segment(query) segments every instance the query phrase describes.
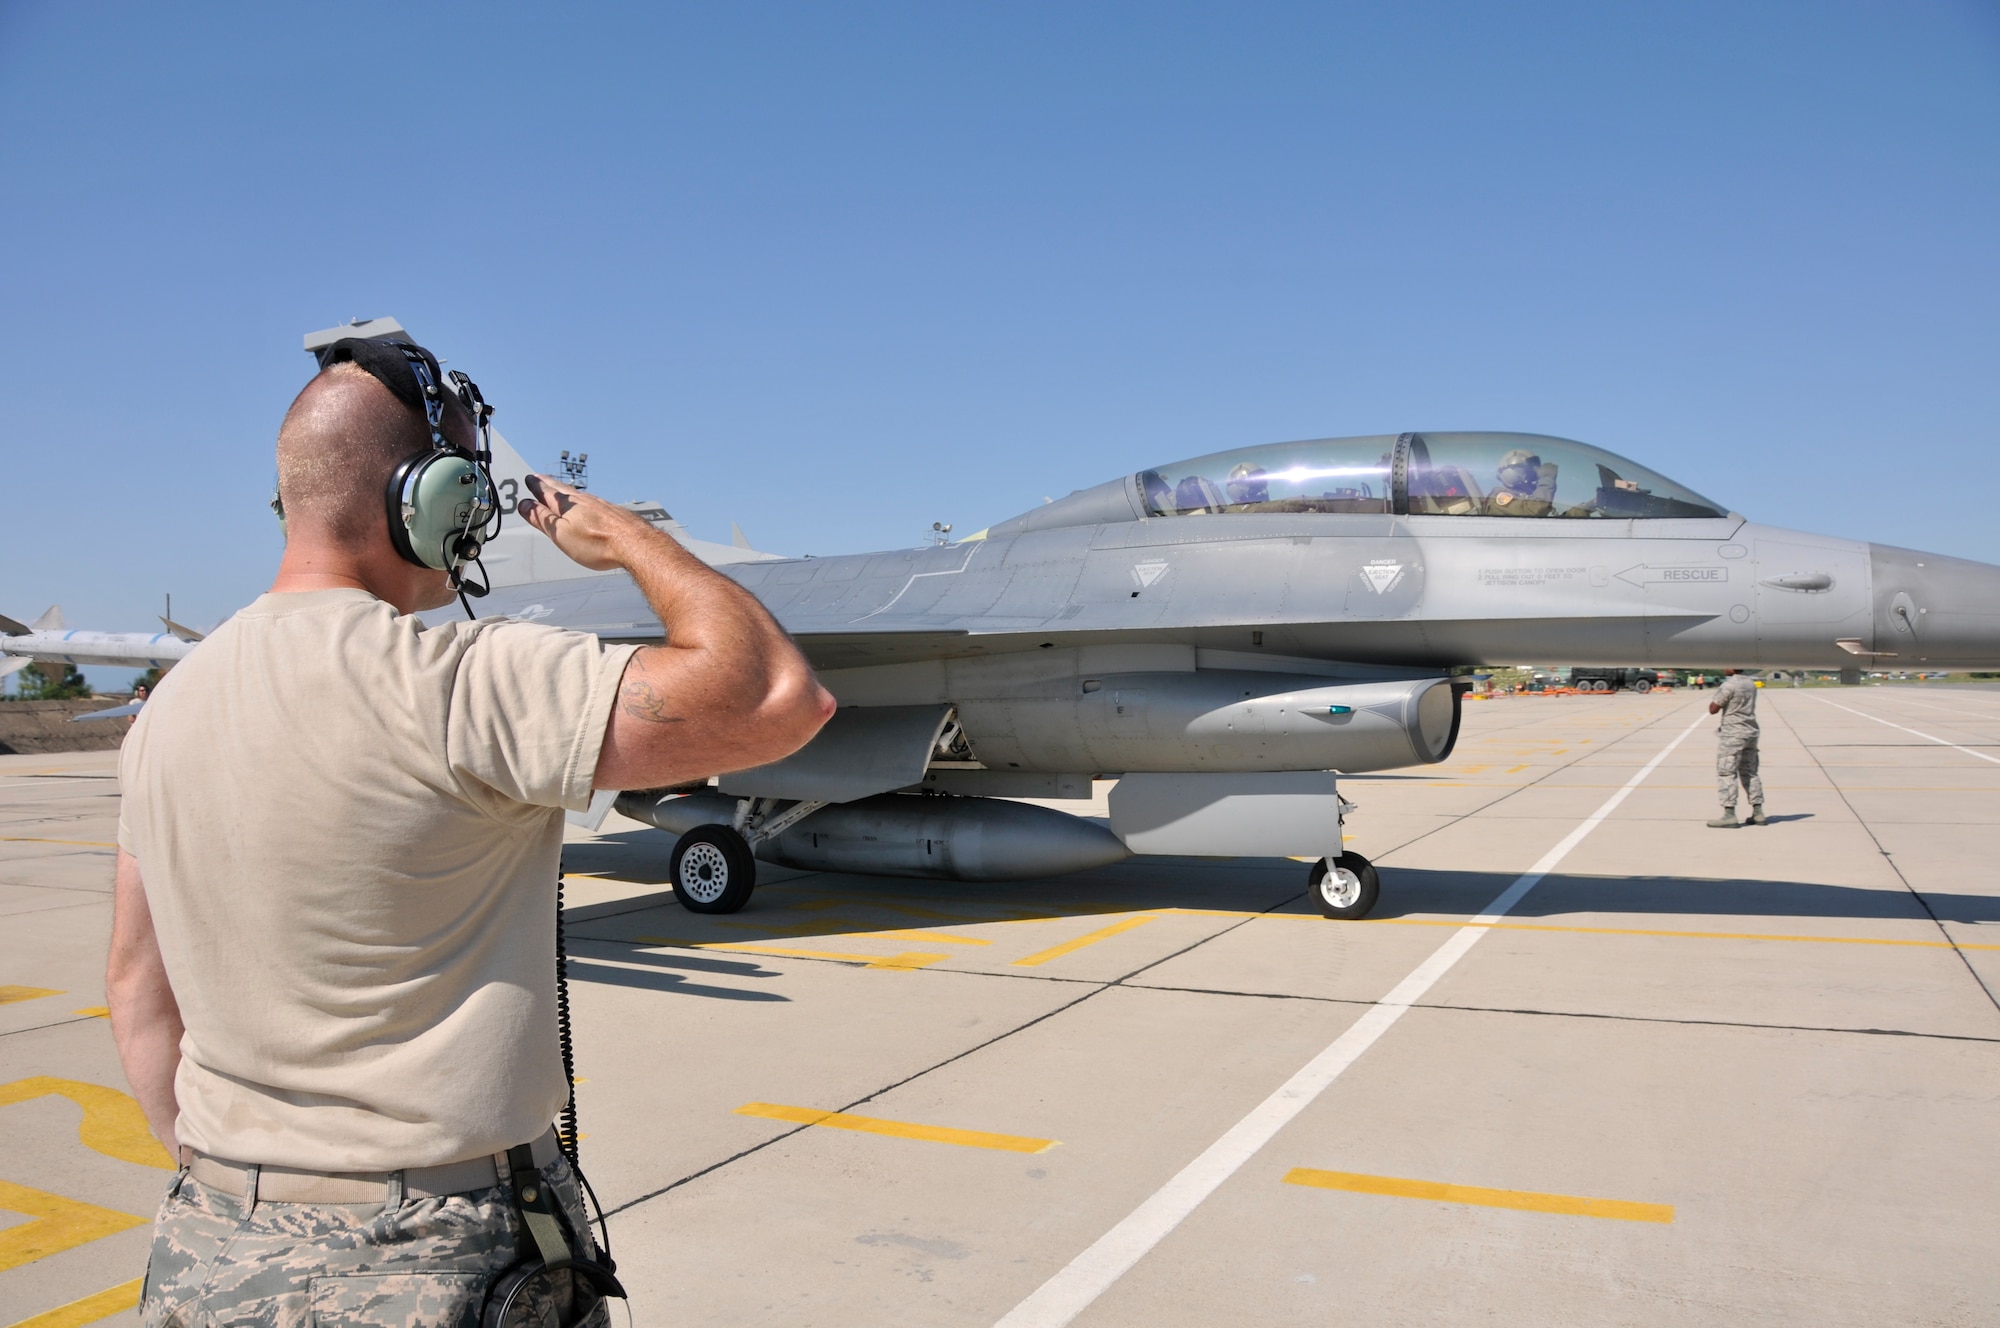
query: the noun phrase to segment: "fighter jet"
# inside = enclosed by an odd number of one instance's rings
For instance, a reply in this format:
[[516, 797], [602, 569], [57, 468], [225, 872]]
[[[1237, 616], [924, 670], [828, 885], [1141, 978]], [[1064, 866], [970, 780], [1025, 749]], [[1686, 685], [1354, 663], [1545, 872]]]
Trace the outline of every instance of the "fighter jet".
[[[1328, 917], [1363, 917], [1377, 901], [1377, 875], [1361, 854], [1344, 851], [1340, 775], [1441, 763], [1455, 746], [1465, 685], [1449, 668], [1562, 658], [1578, 664], [1842, 669], [1851, 680], [1866, 663], [1943, 668], [2000, 667], [2000, 566], [1763, 526], [1632, 460], [1582, 442], [1518, 432], [1410, 432], [1250, 446], [1133, 471], [998, 523], [956, 543], [835, 557], [741, 561], [718, 568], [759, 597], [810, 657], [841, 709], [805, 749], [774, 765], [726, 774], [705, 792], [626, 792], [618, 809], [677, 835], [670, 872], [682, 903], [699, 911], [731, 912], [750, 897], [757, 859], [804, 868], [962, 880], [1037, 877], [1148, 854], [1311, 857], [1310, 892]], [[662, 640], [662, 627], [626, 576], [579, 576], [496, 587], [484, 610], [636, 643]], [[1087, 799], [1099, 778], [1113, 778], [1108, 825], [1027, 802]]]
[[80, 665], [121, 665], [135, 667], [165, 667], [180, 660], [202, 639], [202, 634], [163, 618], [167, 631], [160, 633], [115, 633], [66, 629], [59, 606], [52, 606], [28, 625], [0, 614], [0, 678], [39, 660]]

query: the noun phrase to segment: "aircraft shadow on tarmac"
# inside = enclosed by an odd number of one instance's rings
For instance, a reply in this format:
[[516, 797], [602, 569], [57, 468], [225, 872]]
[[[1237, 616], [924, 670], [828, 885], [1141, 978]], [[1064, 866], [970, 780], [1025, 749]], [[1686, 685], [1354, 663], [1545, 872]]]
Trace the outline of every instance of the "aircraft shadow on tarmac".
[[[1927, 892], [1920, 897], [1907, 890], [1832, 885], [1809, 882], [1663, 876], [1594, 876], [1555, 874], [1544, 878], [1508, 913], [1512, 919], [1557, 919], [1567, 916], [1597, 914], [1641, 915], [1658, 918], [1734, 916], [1846, 919], [1927, 920], [1926, 909], [1939, 920], [1967, 924], [2000, 923], [2000, 896]], [[1511, 874], [1384, 868], [1382, 903], [1373, 916], [1383, 918], [1425, 914], [1475, 914], [1515, 880]]]
[[[694, 914], [680, 907], [667, 889], [585, 911], [571, 934], [612, 942], [625, 962], [633, 962], [622, 945], [642, 936], [670, 937], [693, 945], [811, 946], [815, 939], [863, 933], [879, 937], [1004, 921], [1073, 918], [1174, 909], [1310, 914], [1315, 910], [1304, 892], [1306, 866], [1287, 859], [1136, 858], [1116, 865], [1052, 879], [974, 884], [830, 873], [792, 875], [761, 884], [743, 910], [726, 916]], [[1557, 874], [1544, 878], [1508, 915], [1518, 920], [1574, 920], [1603, 926], [1606, 916], [1643, 916], [1671, 929], [1673, 921], [1720, 917], [1927, 920], [1972, 924], [2000, 924], [2000, 896], [1933, 893], [1805, 882], [1668, 876], [1596, 876]], [[1470, 917], [1480, 912], [1517, 879], [1510, 873], [1430, 870], [1384, 865], [1377, 919]], [[599, 870], [624, 881], [657, 882], [663, 873], [662, 854], [642, 831], [601, 856], [598, 845], [570, 845], [571, 870]], [[706, 995], [678, 975], [615, 970], [572, 974], [588, 980]], [[648, 953], [645, 963], [698, 970], [719, 960]], [[732, 967], [707, 970], [734, 977], [741, 971]]]
[[571, 980], [683, 995], [749, 1002], [786, 1002], [790, 999], [779, 993], [711, 985], [690, 981], [683, 973], [659, 970], [690, 969], [739, 979], [775, 978], [781, 974], [758, 964], [712, 960], [704, 957], [632, 950], [625, 947], [595, 946], [618, 963], [591, 962], [592, 956], [573, 952], [585, 943], [580, 941], [569, 956], [567, 970]]

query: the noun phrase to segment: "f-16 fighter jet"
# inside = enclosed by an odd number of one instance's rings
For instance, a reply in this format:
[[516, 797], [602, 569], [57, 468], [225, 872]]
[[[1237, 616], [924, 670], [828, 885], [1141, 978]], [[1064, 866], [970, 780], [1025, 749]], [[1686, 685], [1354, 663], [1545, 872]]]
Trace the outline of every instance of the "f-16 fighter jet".
[[[1311, 893], [1329, 917], [1363, 917], [1377, 901], [1376, 871], [1343, 845], [1338, 775], [1441, 763], [1453, 751], [1464, 693], [1448, 667], [1562, 658], [1579, 664], [1857, 669], [1875, 661], [1932, 668], [2000, 667], [2000, 566], [1762, 526], [1632, 460], [1577, 441], [1518, 433], [1408, 432], [1252, 446], [1134, 471], [999, 523], [953, 544], [835, 557], [736, 562], [721, 569], [756, 594], [799, 642], [842, 707], [813, 743], [776, 765], [726, 774], [707, 792], [626, 792], [619, 810], [677, 834], [671, 873], [682, 903], [699, 911], [733, 911], [750, 896], [757, 858], [804, 868], [964, 880], [1026, 878], [1098, 866], [1135, 854], [1312, 857]], [[611, 641], [658, 641], [662, 629], [626, 577], [603, 574], [496, 587], [484, 610], [592, 631]], [[1108, 825], [1010, 799], [1087, 799], [1093, 778], [1115, 778]]]

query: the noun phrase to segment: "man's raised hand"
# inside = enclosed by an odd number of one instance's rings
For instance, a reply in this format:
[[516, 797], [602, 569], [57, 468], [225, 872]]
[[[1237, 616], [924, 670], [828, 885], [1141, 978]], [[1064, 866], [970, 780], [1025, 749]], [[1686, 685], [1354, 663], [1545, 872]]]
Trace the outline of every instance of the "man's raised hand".
[[533, 498], [520, 502], [516, 514], [547, 537], [570, 559], [591, 570], [604, 571], [627, 567], [634, 540], [651, 541], [661, 538], [655, 528], [635, 513], [545, 475], [529, 475], [526, 484]]

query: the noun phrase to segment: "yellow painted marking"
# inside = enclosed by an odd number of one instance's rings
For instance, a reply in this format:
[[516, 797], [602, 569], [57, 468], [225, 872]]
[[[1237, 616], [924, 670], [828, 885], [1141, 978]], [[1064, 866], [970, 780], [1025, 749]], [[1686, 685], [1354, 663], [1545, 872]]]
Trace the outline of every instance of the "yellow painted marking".
[[60, 990], [26, 986], [11, 986], [0, 986], [0, 1004], [6, 1004], [33, 1000], [55, 995], [62, 994]]
[[114, 842], [90, 841], [81, 841], [68, 839], [10, 836], [0, 836], [0, 842], [24, 842], [84, 846], [115, 849], [118, 845]]
[[767, 1118], [803, 1124], [970, 1147], [1034, 1154], [1043, 1152], [1055, 1146], [1059, 1141], [888, 1120], [850, 1114], [774, 1104], [752, 1102], [736, 1109], [735, 1114]]
[[1283, 1183], [1360, 1193], [1597, 1218], [1670, 1224], [1674, 1219], [1674, 1206], [1627, 1201], [1458, 1185], [1439, 1182], [1300, 1168], [1294, 1168], [1283, 1177]]
[[96, 1018], [108, 1019], [110, 1014], [108, 1007], [84, 1007], [72, 1011], [74, 1015]]
[[8, 1328], [76, 1328], [138, 1306], [144, 1278], [137, 1278], [122, 1284], [16, 1322]]
[[5, 1181], [0, 1181], [0, 1207], [36, 1220], [0, 1231], [0, 1273], [48, 1256], [146, 1223], [148, 1219], [99, 1207]]
[[763, 931], [770, 936], [798, 937], [803, 936], [818, 936], [828, 938], [880, 938], [901, 939], [934, 943], [983, 946], [992, 944], [990, 940], [960, 935], [899, 928], [872, 930], [864, 922], [841, 918], [777, 926], [737, 920], [723, 920], [717, 924], [729, 928]]
[[1037, 966], [1155, 920], [1151, 914], [1133, 917], [1129, 917], [1105, 927], [1013, 962], [1013, 966]]
[[88, 1148], [115, 1159], [171, 1171], [178, 1167], [152, 1133], [136, 1100], [122, 1092], [96, 1084], [45, 1076], [38, 1076], [0, 1085], [0, 1107], [51, 1095], [64, 1096], [82, 1108], [78, 1139]]
[[850, 933], [857, 938], [880, 938], [940, 944], [954, 944], [978, 946], [987, 946], [992, 944], [991, 940], [953, 934], [913, 930], [894, 929], [882, 931]]
[[954, 913], [903, 904], [836, 896], [787, 904], [783, 908], [801, 910], [852, 907], [887, 911], [922, 919], [978, 925], [1059, 921], [1080, 913], [1105, 913], [1122, 911], [1125, 905], [1087, 901], [1070, 901], [1067, 912], [1055, 913], [994, 907], [981, 914]]
[[1519, 764], [1510, 768], [1505, 774], [1514, 774], [1525, 770], [1529, 768], [1526, 764]]
[[824, 959], [856, 963], [872, 969], [910, 970], [924, 967], [953, 957], [948, 954], [908, 952], [892, 956], [885, 956], [763, 945], [745, 942], [699, 942], [670, 938], [638, 937], [642, 944], [671, 946], [709, 951], [735, 952]]

